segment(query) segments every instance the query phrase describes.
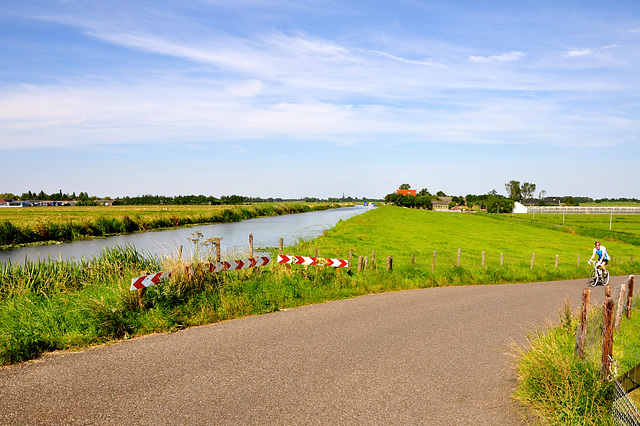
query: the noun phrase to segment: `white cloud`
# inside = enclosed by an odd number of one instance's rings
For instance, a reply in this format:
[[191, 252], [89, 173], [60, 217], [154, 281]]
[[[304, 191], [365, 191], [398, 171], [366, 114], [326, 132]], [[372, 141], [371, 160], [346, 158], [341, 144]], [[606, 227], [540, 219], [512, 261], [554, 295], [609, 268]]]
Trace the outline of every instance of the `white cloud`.
[[585, 49], [576, 49], [570, 50], [566, 52], [566, 56], [571, 57], [578, 57], [585, 56], [593, 54], [593, 49], [587, 48]]
[[484, 62], [482, 63], [491, 62], [508, 62], [517, 61], [527, 56], [526, 52], [513, 51], [499, 55], [483, 56], [470, 56], [469, 60], [473, 62]]

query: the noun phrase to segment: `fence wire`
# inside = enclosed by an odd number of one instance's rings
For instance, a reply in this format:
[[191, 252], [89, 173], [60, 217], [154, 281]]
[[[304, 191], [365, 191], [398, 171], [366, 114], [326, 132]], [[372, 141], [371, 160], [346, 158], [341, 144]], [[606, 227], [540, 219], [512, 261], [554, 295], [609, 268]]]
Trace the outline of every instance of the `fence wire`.
[[613, 419], [615, 424], [622, 426], [640, 426], [640, 413], [635, 405], [618, 380], [615, 380], [615, 397], [613, 405]]

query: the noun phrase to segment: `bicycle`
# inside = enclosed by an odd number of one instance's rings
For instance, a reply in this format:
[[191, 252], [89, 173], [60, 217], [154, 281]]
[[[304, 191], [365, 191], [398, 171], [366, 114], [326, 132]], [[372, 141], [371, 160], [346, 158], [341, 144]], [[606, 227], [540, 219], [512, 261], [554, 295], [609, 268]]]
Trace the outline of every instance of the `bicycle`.
[[609, 274], [608, 270], [603, 270], [598, 267], [598, 261], [588, 260], [588, 263], [594, 267], [590, 272], [587, 284], [593, 287], [597, 286], [598, 284], [607, 285], [609, 282]]

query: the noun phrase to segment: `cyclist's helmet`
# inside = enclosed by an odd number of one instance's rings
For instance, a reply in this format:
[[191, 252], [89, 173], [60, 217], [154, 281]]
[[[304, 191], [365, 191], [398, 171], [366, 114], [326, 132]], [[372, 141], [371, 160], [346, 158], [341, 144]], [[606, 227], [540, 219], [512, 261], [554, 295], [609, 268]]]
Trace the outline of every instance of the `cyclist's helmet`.
[[595, 241], [595, 245], [599, 245], [600, 243], [600, 241]]

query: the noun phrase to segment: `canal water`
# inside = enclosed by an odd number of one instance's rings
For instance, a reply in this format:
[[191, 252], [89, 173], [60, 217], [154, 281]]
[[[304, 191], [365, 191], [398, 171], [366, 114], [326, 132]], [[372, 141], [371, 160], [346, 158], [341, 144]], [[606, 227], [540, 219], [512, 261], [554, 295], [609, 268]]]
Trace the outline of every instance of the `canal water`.
[[255, 218], [239, 222], [205, 225], [151, 232], [140, 233], [61, 244], [0, 250], [0, 262], [3, 266], [8, 263], [24, 263], [27, 259], [32, 261], [43, 260], [76, 260], [84, 258], [88, 260], [101, 253], [103, 248], [130, 245], [141, 251], [154, 256], [178, 257], [179, 247], [183, 246], [183, 258], [192, 255], [195, 249], [192, 240], [195, 232], [202, 234], [200, 241], [215, 237], [221, 237], [221, 249], [223, 257], [246, 254], [249, 246], [249, 234], [253, 235], [254, 252], [258, 254], [262, 250], [279, 246], [279, 240], [283, 239], [284, 246], [292, 245], [301, 240], [309, 240], [320, 236], [324, 231], [333, 227], [340, 221], [366, 212], [372, 208], [361, 205], [343, 208], [280, 216]]

